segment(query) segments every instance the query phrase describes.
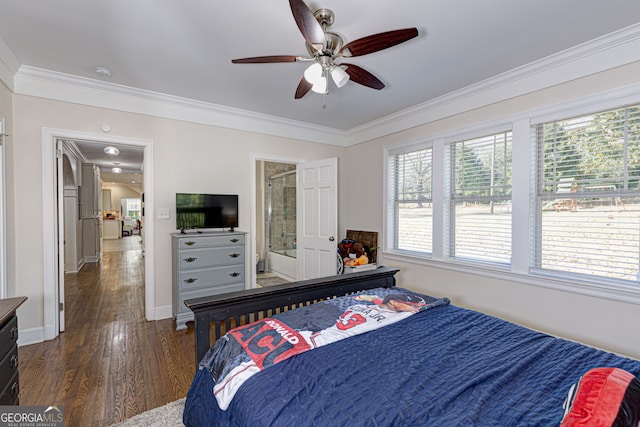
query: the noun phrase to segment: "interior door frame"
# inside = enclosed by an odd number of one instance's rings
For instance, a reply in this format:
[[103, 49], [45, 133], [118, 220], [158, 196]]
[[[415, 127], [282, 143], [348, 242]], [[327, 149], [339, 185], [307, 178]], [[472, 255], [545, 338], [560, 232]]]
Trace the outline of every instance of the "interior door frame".
[[63, 141], [57, 138], [56, 143], [56, 208], [57, 223], [56, 225], [57, 243], [57, 273], [56, 277], [58, 281], [58, 297], [57, 299], [59, 308], [58, 319], [58, 332], [64, 332], [65, 328], [65, 303], [64, 273], [65, 261], [64, 257], [65, 243], [65, 236], [64, 225], [65, 221], [64, 210], [64, 188]]
[[246, 267], [250, 270], [246, 277], [249, 277], [249, 288], [256, 288], [256, 265], [257, 261], [256, 257], [257, 247], [256, 235], [257, 229], [257, 211], [258, 207], [255, 202], [257, 195], [256, 180], [257, 176], [256, 165], [256, 161], [264, 161], [280, 163], [295, 164], [298, 171], [300, 164], [304, 163], [304, 159], [281, 156], [275, 156], [271, 154], [259, 153], [250, 153], [251, 163], [251, 199], [250, 206], [253, 206], [250, 213], [250, 253], [249, 255], [250, 261]]
[[6, 266], [6, 222], [5, 169], [5, 146], [7, 136], [5, 133], [5, 120], [4, 116], [0, 115], [0, 298], [4, 298], [8, 297]]
[[[60, 236], [57, 224], [57, 205], [56, 140], [61, 139], [80, 139], [89, 142], [140, 146], [144, 147], [143, 174], [143, 187], [146, 194], [145, 201], [146, 212], [154, 212], [153, 199], [153, 141], [62, 129], [48, 128], [42, 128], [42, 133], [43, 237], [44, 275], [43, 292], [44, 299], [43, 304], [44, 315], [43, 340], [50, 340], [59, 335], [60, 320], [59, 313], [58, 258], [59, 254], [58, 243], [59, 238], [64, 239], [64, 235]], [[145, 319], [150, 320], [156, 320], [154, 277], [154, 216], [149, 214], [145, 217], [145, 251], [144, 264], [145, 286]]]

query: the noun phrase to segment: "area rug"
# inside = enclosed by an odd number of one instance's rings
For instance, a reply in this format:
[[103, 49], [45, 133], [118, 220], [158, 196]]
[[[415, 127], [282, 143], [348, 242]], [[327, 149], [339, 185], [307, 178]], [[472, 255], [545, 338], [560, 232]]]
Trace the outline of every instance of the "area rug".
[[185, 401], [185, 399], [183, 398], [154, 409], [144, 412], [122, 422], [111, 426], [112, 427], [170, 427], [183, 426], [182, 419]]

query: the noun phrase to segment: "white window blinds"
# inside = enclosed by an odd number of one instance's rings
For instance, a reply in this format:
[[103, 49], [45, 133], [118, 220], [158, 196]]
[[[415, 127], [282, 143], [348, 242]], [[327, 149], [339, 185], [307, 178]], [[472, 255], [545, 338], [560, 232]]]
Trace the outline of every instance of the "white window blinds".
[[512, 169], [511, 130], [482, 137], [450, 143], [450, 171], [451, 175], [450, 190], [450, 203], [449, 256], [476, 261], [510, 264], [511, 254], [511, 187]]
[[572, 275], [585, 275], [637, 281], [640, 249], [640, 107], [632, 106], [568, 119], [538, 124], [531, 128], [535, 147], [536, 191], [533, 268], [555, 271]]
[[390, 236], [392, 249], [428, 253], [432, 252], [432, 151], [430, 147], [408, 152], [390, 154], [388, 158], [388, 213]]

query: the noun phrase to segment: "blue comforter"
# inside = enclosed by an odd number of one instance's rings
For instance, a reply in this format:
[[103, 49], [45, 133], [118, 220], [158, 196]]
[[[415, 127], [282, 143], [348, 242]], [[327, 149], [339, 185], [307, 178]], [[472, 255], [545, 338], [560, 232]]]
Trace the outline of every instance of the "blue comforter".
[[618, 367], [640, 376], [640, 363], [592, 348], [540, 333], [476, 312], [445, 304], [416, 314], [397, 323], [302, 353], [259, 372], [242, 385], [226, 411], [220, 410], [213, 395], [213, 379], [206, 369], [199, 369], [187, 397], [183, 421], [188, 426], [458, 426], [558, 426], [563, 414], [562, 405], [570, 386], [589, 369], [602, 366]]

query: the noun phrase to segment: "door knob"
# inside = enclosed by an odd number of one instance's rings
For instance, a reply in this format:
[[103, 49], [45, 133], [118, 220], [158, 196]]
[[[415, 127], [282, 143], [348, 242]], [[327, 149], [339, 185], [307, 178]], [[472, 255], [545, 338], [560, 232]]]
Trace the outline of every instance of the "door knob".
[[329, 241], [333, 242], [335, 239], [335, 237], [334, 236], [330, 236], [329, 239]]

